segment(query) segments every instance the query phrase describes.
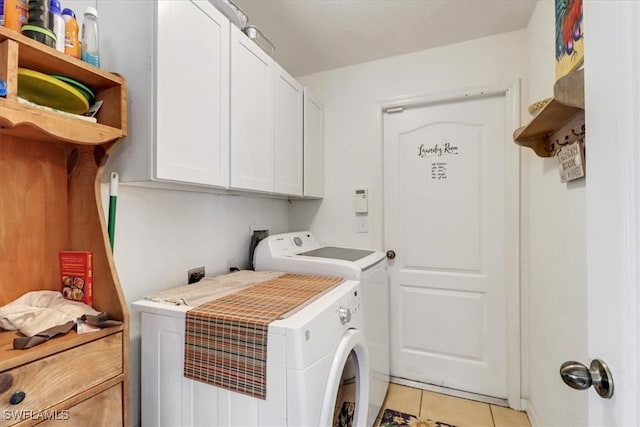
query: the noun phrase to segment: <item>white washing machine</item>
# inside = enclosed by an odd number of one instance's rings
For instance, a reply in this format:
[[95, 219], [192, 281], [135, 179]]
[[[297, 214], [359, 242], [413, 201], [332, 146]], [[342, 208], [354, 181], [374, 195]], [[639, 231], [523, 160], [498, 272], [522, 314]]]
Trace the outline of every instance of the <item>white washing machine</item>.
[[372, 426], [385, 398], [389, 382], [389, 290], [386, 257], [383, 252], [371, 250], [328, 246], [322, 246], [311, 232], [304, 231], [272, 235], [267, 237], [258, 243], [254, 253], [253, 263], [255, 271], [263, 271], [267, 270], [340, 277], [359, 280], [362, 287], [362, 300], [364, 311], [364, 331], [371, 361], [369, 403], [367, 426]]
[[272, 322], [268, 327], [267, 350], [267, 391], [265, 400], [230, 391], [183, 377], [185, 313], [193, 307], [147, 300], [138, 300], [131, 305], [142, 314], [142, 426], [330, 426], [342, 408], [341, 399], [346, 398], [345, 389], [351, 388], [353, 395], [346, 400], [355, 400], [353, 426], [364, 426], [367, 414], [369, 355], [362, 331], [363, 321], [361, 287], [359, 281], [347, 280], [288, 318]]

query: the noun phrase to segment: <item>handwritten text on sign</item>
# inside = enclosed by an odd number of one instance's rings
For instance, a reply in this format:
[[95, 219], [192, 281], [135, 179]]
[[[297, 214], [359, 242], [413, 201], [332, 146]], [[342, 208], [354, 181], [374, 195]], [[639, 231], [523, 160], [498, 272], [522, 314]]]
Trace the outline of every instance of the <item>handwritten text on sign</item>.
[[448, 164], [445, 162], [435, 162], [431, 164], [431, 179], [434, 180], [440, 180], [447, 179], [447, 168]]

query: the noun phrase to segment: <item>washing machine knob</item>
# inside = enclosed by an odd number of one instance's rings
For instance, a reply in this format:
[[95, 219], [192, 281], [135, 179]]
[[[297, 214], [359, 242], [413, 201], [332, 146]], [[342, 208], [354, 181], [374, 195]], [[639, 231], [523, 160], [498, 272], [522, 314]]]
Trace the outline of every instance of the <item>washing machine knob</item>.
[[350, 322], [352, 315], [352, 313], [350, 309], [345, 307], [340, 307], [338, 313], [341, 324], [345, 325], [343, 324]]

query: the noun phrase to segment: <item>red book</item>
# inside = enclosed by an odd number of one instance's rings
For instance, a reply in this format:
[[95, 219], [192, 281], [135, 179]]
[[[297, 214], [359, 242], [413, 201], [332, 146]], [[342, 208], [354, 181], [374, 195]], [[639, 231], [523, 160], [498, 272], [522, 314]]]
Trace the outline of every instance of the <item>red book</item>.
[[92, 306], [92, 288], [93, 284], [92, 259], [92, 251], [59, 251], [60, 270], [62, 282], [62, 295], [67, 299], [82, 302], [88, 305]]

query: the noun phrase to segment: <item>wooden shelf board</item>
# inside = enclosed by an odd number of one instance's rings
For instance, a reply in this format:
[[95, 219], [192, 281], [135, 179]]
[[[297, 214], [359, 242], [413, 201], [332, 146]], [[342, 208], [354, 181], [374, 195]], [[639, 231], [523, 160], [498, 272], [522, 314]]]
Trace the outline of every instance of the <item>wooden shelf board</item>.
[[45, 73], [58, 74], [62, 74], [82, 82], [96, 91], [97, 90], [121, 85], [125, 82], [123, 78], [115, 74], [107, 72], [97, 67], [91, 65], [78, 59], [57, 51], [56, 49], [52, 48], [4, 27], [0, 27], [0, 43], [6, 40], [13, 40], [20, 43], [19, 50], [19, 59], [18, 66], [31, 69]]
[[579, 108], [568, 106], [561, 104], [553, 98], [531, 121], [528, 125], [520, 128], [514, 133], [514, 138], [517, 142], [533, 138], [546, 137], [552, 134], [575, 115], [581, 111]]
[[98, 123], [93, 123], [56, 113], [27, 106], [8, 99], [0, 99], [0, 110], [2, 110], [2, 117], [0, 117], [0, 125], [4, 128], [1, 132], [27, 138], [46, 141], [57, 140], [83, 145], [98, 145], [114, 141], [123, 138], [124, 134], [122, 130]]
[[23, 335], [15, 331], [8, 331], [0, 332], [0, 372], [37, 360], [42, 358], [74, 347], [124, 330], [124, 326], [121, 325], [103, 329], [95, 332], [86, 333], [78, 335], [75, 331], [71, 331], [65, 335], [56, 337], [44, 343], [26, 350], [13, 350], [13, 339]]
[[554, 96], [528, 124], [516, 130], [513, 135], [514, 140], [518, 145], [531, 148], [539, 157], [552, 157], [555, 153], [555, 146], [549, 137], [561, 128], [576, 116], [584, 111], [584, 70], [579, 70], [558, 80], [554, 86]]

